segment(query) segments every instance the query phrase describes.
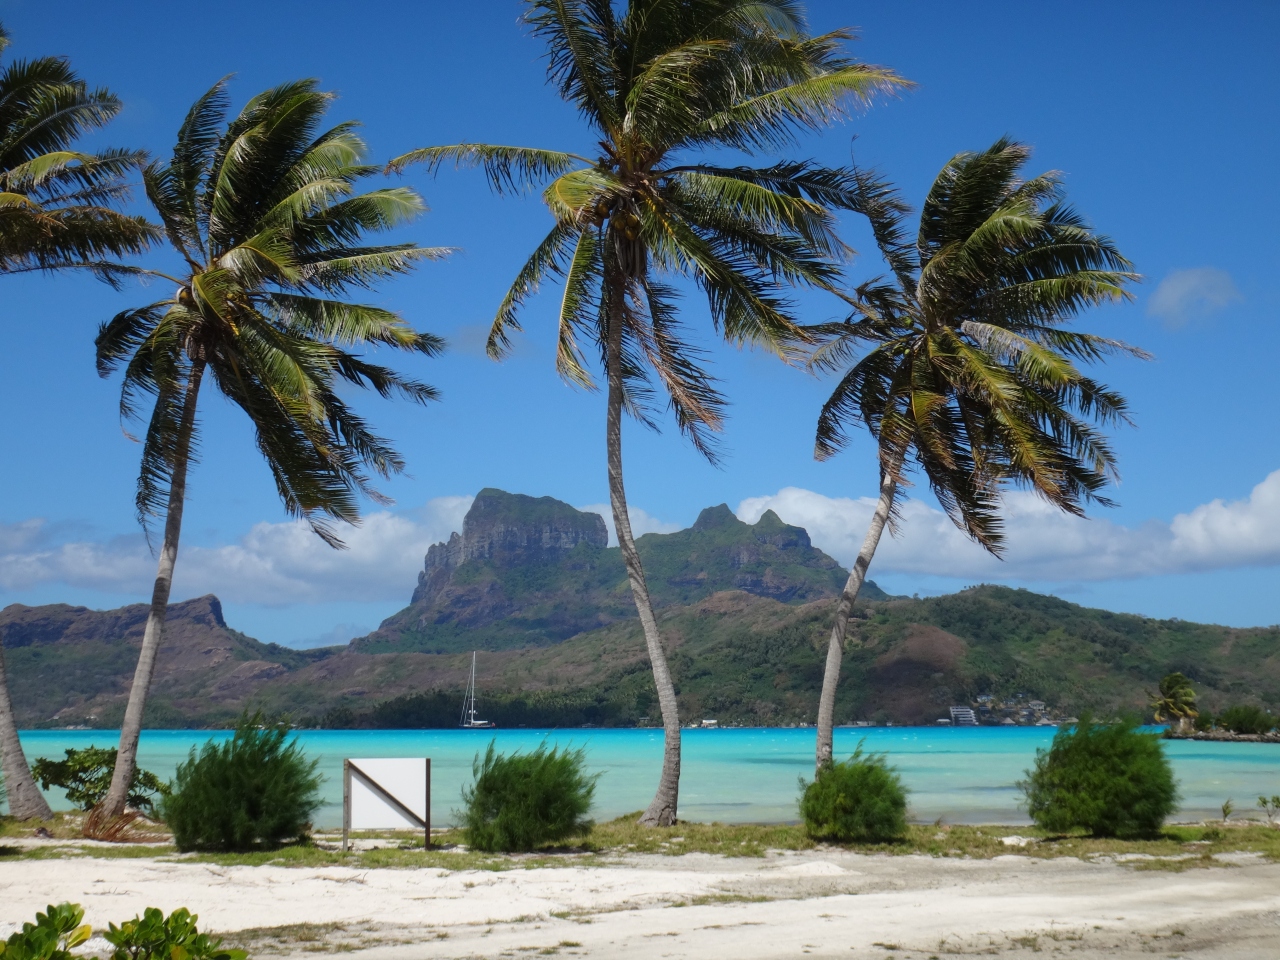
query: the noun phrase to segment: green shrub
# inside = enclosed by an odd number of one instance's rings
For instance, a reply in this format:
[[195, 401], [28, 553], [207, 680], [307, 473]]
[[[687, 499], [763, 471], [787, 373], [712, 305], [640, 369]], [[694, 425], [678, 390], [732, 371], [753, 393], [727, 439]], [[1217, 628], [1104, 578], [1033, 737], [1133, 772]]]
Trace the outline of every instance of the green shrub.
[[1108, 725], [1092, 723], [1092, 718], [1085, 714], [1074, 729], [1061, 727], [1048, 750], [1038, 750], [1034, 770], [1027, 771], [1028, 779], [1017, 784], [1025, 793], [1028, 810], [1036, 825], [1057, 834], [1083, 828], [1096, 836], [1129, 838], [1157, 834], [1166, 818], [1177, 808], [1178, 791], [1158, 734], [1139, 733], [1136, 719]]
[[1213, 729], [1217, 724], [1217, 720], [1212, 714], [1207, 711], [1201, 711], [1194, 721], [1194, 729], [1199, 732], [1206, 732]]
[[589, 775], [585, 772], [585, 749], [572, 750], [548, 749], [544, 743], [531, 753], [497, 754], [491, 741], [483, 758], [477, 755], [473, 764], [474, 783], [461, 793], [465, 808], [460, 818], [471, 848], [489, 852], [527, 851], [589, 832], [593, 823], [587, 819], [599, 774]]
[[[107, 749], [90, 746], [84, 749], [67, 749], [65, 760], [37, 759], [31, 767], [32, 775], [46, 791], [52, 786], [64, 789], [68, 800], [82, 810], [90, 810], [104, 798], [110, 786], [118, 752], [116, 748]], [[129, 806], [150, 816], [154, 814], [155, 796], [165, 794], [169, 788], [154, 773], [135, 767], [127, 802]]]
[[1217, 719], [1218, 725], [1232, 733], [1241, 734], [1264, 734], [1275, 728], [1278, 719], [1259, 707], [1252, 705], [1238, 705], [1227, 708]]
[[[160, 910], [147, 907], [143, 917], [122, 923], [120, 927], [110, 924], [104, 938], [115, 947], [110, 960], [245, 960], [245, 951], [221, 949], [221, 942], [197, 931], [196, 920], [185, 908], [177, 910], [166, 919]], [[35, 923], [27, 923], [0, 945], [0, 957], [4, 960], [81, 960], [70, 951], [90, 938], [92, 931], [89, 925], [81, 923], [85, 911], [77, 904], [63, 903], [37, 914]]]
[[80, 945], [91, 936], [91, 927], [81, 924], [85, 912], [76, 904], [64, 903], [56, 906], [50, 904], [46, 909], [47, 913], [37, 913], [35, 923], [27, 922], [0, 944], [0, 957], [4, 960], [79, 960], [69, 951], [74, 947]]
[[210, 740], [197, 753], [193, 747], [187, 761], [179, 765], [168, 796], [161, 799], [160, 814], [173, 832], [178, 850], [244, 851], [305, 837], [313, 814], [320, 805], [317, 761], [305, 759], [296, 740], [287, 742], [288, 728], [284, 725], [260, 726], [261, 715], [241, 719], [232, 739], [220, 743]]
[[800, 779], [801, 795], [798, 808], [808, 833], [812, 838], [843, 842], [886, 842], [901, 837], [906, 831], [906, 792], [895, 769], [889, 767], [883, 754], [864, 755], [861, 743], [848, 760], [827, 765], [819, 769], [812, 784]]
[[110, 960], [246, 960], [246, 951], [220, 948], [222, 941], [199, 932], [196, 926], [197, 916], [181, 907], [166, 918], [160, 909], [146, 908], [142, 917], [123, 922], [118, 928], [113, 922], [103, 936], [115, 948]]

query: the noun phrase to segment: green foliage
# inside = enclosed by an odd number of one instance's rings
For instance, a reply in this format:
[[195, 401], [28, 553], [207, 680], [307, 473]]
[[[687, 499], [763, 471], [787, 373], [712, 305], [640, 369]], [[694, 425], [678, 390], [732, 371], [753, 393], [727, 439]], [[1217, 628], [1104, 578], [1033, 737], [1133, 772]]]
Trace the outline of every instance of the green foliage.
[[1269, 732], [1275, 728], [1277, 723], [1277, 718], [1256, 705], [1245, 704], [1230, 706], [1217, 717], [1217, 725], [1235, 734], [1257, 735]]
[[468, 843], [473, 849], [490, 852], [527, 851], [589, 832], [593, 823], [587, 819], [599, 774], [590, 775], [585, 772], [585, 749], [547, 749], [545, 743], [530, 753], [498, 754], [492, 741], [483, 758], [477, 755], [473, 764], [474, 783], [462, 791], [464, 810], [461, 817]]
[[1034, 768], [1019, 785], [1025, 794], [1028, 810], [1036, 824], [1046, 830], [1062, 833], [1078, 829], [1088, 830], [1095, 836], [1127, 838], [1155, 835], [1177, 805], [1178, 793], [1171, 768], [1158, 735], [1138, 732], [1136, 719], [1113, 724], [1096, 724], [1086, 714], [1075, 728], [1060, 727], [1049, 750], [1038, 750]]
[[175, 844], [181, 850], [245, 851], [302, 837], [308, 832], [313, 813], [320, 805], [317, 760], [306, 760], [296, 740], [287, 742], [288, 729], [284, 724], [262, 727], [260, 714], [243, 717], [230, 741], [208, 741], [197, 754], [193, 747], [187, 761], [179, 765], [169, 795], [161, 800], [160, 814], [174, 833]]
[[906, 792], [896, 771], [889, 766], [883, 754], [864, 755], [861, 743], [848, 760], [821, 766], [811, 784], [800, 778], [801, 795], [799, 808], [807, 833], [815, 839], [843, 842], [885, 842], [901, 838], [906, 832]]
[[1202, 711], [1196, 717], [1194, 723], [1194, 729], [1198, 732], [1206, 732], [1214, 728], [1218, 723], [1217, 718], [1207, 711]]
[[142, 916], [124, 922], [118, 927], [112, 922], [103, 936], [114, 948], [110, 960], [245, 960], [247, 953], [242, 950], [220, 948], [222, 941], [199, 932], [196, 925], [197, 917], [184, 908], [180, 908], [167, 917], [158, 908], [146, 908]]
[[[158, 230], [141, 217], [127, 216], [112, 208], [127, 197], [129, 176], [145, 161], [145, 152], [105, 149], [92, 154], [75, 150], [78, 139], [106, 126], [122, 107], [118, 98], [103, 88], [90, 90], [64, 57], [48, 56], [10, 62], [0, 72], [0, 274], [87, 266], [102, 278], [114, 283], [128, 270], [104, 259], [143, 252], [158, 235]], [[0, 54], [9, 46], [9, 36], [0, 26]]]
[[1274, 795], [1269, 798], [1265, 796], [1259, 796], [1257, 800], [1257, 805], [1264, 813], [1267, 819], [1268, 824], [1273, 823], [1277, 813], [1280, 813], [1280, 795]]
[[91, 934], [91, 926], [81, 923], [84, 913], [83, 909], [76, 904], [64, 903], [57, 905], [49, 905], [44, 913], [37, 913], [35, 923], [25, 922], [21, 929], [10, 935], [6, 941], [0, 944], [0, 957], [4, 960], [76, 960], [70, 950], [87, 940]]
[[1198, 718], [1198, 712], [1196, 708], [1196, 692], [1187, 677], [1182, 672], [1173, 672], [1163, 677], [1160, 682], [1158, 692], [1149, 696], [1149, 704], [1153, 711], [1154, 718], [1157, 723], [1171, 721], [1180, 728], [1188, 721]]
[[[118, 752], [116, 748], [103, 749], [91, 746], [83, 749], [65, 749], [66, 760], [38, 758], [31, 767], [32, 775], [46, 791], [52, 786], [64, 789], [67, 799], [82, 810], [91, 810], [105, 796], [109, 788]], [[155, 797], [168, 793], [168, 787], [154, 773], [135, 767], [127, 802], [129, 806], [150, 815], [154, 813]]]

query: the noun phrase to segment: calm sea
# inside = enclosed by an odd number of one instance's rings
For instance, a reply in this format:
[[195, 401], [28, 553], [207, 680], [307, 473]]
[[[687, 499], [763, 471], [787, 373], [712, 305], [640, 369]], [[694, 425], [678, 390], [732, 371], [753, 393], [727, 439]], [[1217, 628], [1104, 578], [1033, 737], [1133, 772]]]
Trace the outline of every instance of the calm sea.
[[[655, 729], [301, 731], [297, 735], [305, 752], [319, 760], [326, 804], [317, 817], [318, 826], [333, 827], [341, 821], [341, 766], [343, 757], [427, 756], [433, 760], [433, 825], [450, 823], [463, 784], [470, 781], [472, 759], [494, 738], [500, 751], [529, 750], [541, 742], [586, 748], [589, 767], [600, 774], [593, 816], [603, 820], [645, 807], [653, 794], [661, 762], [662, 733]], [[940, 817], [951, 823], [1027, 823], [1015, 783], [1033, 763], [1036, 749], [1050, 745], [1054, 727], [964, 728], [898, 727], [836, 730], [836, 755], [848, 755], [862, 739], [866, 750], [886, 753], [910, 791], [911, 817], [928, 823]], [[811, 729], [744, 728], [684, 731], [680, 816], [691, 821], [775, 822], [796, 820], [797, 777], [811, 775], [815, 732]], [[1165, 742], [1182, 792], [1182, 820], [1219, 816], [1221, 804], [1230, 797], [1241, 812], [1252, 808], [1259, 794], [1280, 794], [1280, 744]], [[230, 734], [206, 731], [150, 730], [142, 733], [140, 764], [167, 779], [193, 746]], [[116, 746], [116, 733], [99, 731], [24, 731], [21, 739], [28, 758], [61, 757], [66, 747]], [[50, 792], [51, 804], [68, 807], [59, 791]]]

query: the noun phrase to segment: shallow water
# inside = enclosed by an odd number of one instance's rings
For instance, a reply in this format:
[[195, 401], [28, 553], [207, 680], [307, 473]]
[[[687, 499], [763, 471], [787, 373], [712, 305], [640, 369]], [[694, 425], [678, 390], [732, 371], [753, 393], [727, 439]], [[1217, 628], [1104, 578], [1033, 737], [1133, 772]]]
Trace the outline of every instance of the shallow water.
[[[463, 784], [470, 780], [473, 757], [495, 738], [501, 751], [533, 748], [545, 738], [551, 744], [586, 748], [589, 767], [600, 774], [593, 815], [602, 821], [647, 806], [661, 766], [662, 732], [656, 729], [424, 730], [299, 731], [298, 736], [305, 752], [319, 760], [325, 804], [315, 819], [319, 827], [335, 827], [341, 822], [341, 769], [343, 757], [427, 756], [432, 759], [432, 823], [438, 826], [451, 822]], [[910, 791], [910, 816], [928, 822], [1019, 824], [1028, 822], [1015, 784], [1034, 761], [1035, 749], [1048, 746], [1055, 731], [1053, 727], [891, 727], [836, 730], [836, 756], [849, 755], [862, 739], [866, 750], [886, 753]], [[684, 730], [680, 816], [691, 821], [754, 822], [795, 821], [798, 777], [812, 775], [814, 729], [735, 728]], [[1231, 797], [1240, 813], [1253, 809], [1257, 796], [1280, 793], [1280, 745], [1167, 740], [1166, 745], [1183, 797], [1179, 819], [1218, 817], [1223, 801]], [[139, 764], [166, 779], [192, 747], [230, 733], [186, 730], [147, 730], [141, 736]], [[24, 731], [21, 736], [27, 757], [60, 757], [67, 747], [116, 746], [117, 731]], [[59, 790], [48, 793], [54, 807], [69, 807]]]

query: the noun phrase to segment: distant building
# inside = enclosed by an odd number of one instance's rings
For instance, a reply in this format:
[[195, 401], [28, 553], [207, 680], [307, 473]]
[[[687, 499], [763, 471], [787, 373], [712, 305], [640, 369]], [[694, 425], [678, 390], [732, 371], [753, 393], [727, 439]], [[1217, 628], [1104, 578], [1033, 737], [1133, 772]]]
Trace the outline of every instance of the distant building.
[[977, 719], [972, 708], [965, 706], [951, 706], [950, 711], [951, 723], [955, 725], [962, 725], [967, 726], [972, 725], [977, 726]]
[[976, 698], [976, 702], [980, 704], [991, 704], [994, 700], [994, 695], [981, 695]]
[[1035, 711], [1044, 711], [1046, 708], [1046, 702], [1038, 700], [1033, 700], [1028, 703], [1028, 706]]
[[718, 720], [712, 719], [703, 719], [701, 722], [701, 727], [706, 728], [714, 728], [718, 727]]

